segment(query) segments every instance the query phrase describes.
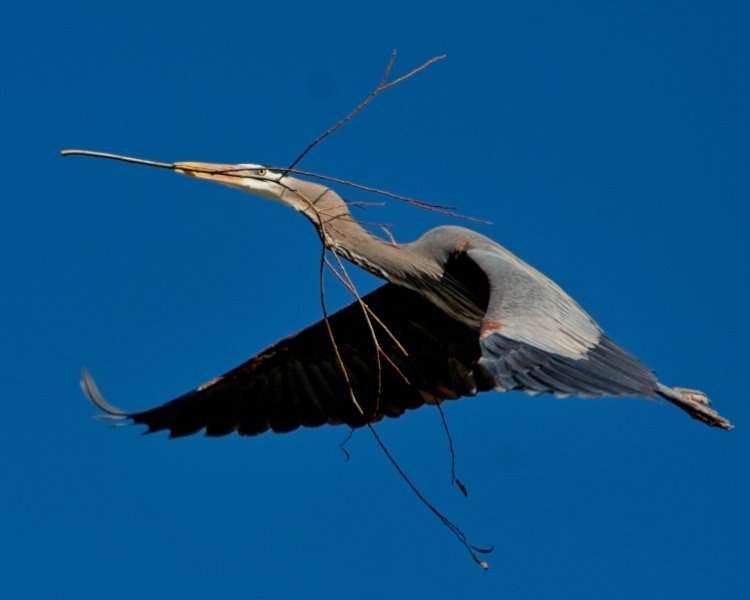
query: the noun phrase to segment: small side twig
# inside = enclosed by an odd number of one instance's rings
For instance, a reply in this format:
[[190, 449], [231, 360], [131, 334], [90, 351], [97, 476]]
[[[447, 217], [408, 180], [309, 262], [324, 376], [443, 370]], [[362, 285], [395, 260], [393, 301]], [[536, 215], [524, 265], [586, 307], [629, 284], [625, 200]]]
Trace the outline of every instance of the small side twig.
[[380, 208], [386, 205], [384, 202], [355, 201], [349, 200], [345, 200], [346, 204], [350, 207], [361, 208], [376, 207]]
[[343, 441], [339, 445], [340, 449], [344, 455], [344, 459], [347, 463], [350, 460], [351, 456], [350, 452], [346, 448], [352, 438], [355, 431], [355, 428], [350, 428], [349, 432]]

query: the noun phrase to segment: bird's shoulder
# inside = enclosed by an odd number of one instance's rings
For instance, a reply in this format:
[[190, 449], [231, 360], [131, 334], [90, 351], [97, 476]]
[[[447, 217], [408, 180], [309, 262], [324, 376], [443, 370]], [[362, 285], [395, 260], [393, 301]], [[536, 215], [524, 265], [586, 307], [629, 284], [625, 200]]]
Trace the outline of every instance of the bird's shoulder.
[[[578, 356], [599, 341], [601, 330], [594, 320], [554, 281], [490, 238], [472, 230], [458, 226], [443, 226], [428, 231], [418, 242], [424, 250], [440, 257], [447, 264], [476, 266], [486, 278], [489, 297], [482, 325], [482, 335], [502, 331], [503, 335], [523, 343], [528, 343], [542, 350], [566, 356]], [[462, 261], [455, 261], [457, 256], [465, 257]], [[460, 280], [460, 273], [453, 273]]]

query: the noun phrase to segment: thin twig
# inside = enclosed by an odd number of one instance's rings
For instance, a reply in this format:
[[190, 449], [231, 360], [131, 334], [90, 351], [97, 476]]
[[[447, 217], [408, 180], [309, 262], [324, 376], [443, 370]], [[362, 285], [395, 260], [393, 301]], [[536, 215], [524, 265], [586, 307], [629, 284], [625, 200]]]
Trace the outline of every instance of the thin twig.
[[326, 257], [326, 263], [331, 271], [348, 291], [354, 295], [361, 308], [376, 350], [375, 356], [377, 371], [377, 392], [375, 406], [375, 414], [379, 409], [382, 386], [382, 369], [381, 356], [388, 362], [408, 386], [410, 381], [391, 357], [383, 350], [371, 321], [371, 317], [379, 324], [404, 356], [409, 356], [396, 337], [363, 300], [359, 294], [340, 257], [333, 252], [343, 276]]
[[406, 74], [390, 82], [387, 81], [398, 51], [393, 50], [385, 71], [377, 87], [351, 112], [311, 142], [299, 156], [287, 168], [269, 167], [278, 170], [285, 174], [293, 173], [341, 184], [406, 202], [427, 210], [448, 216], [473, 222], [489, 224], [486, 220], [463, 216], [456, 212], [456, 207], [436, 205], [368, 186], [358, 184], [342, 179], [320, 175], [312, 172], [294, 169], [308, 153], [326, 138], [351, 120], [381, 93], [395, 86], [412, 77], [437, 62], [444, 59], [447, 55], [440, 55], [432, 58]]
[[376, 97], [384, 91], [401, 83], [427, 68], [434, 63], [444, 59], [447, 55], [442, 55], [434, 57], [415, 69], [391, 82], [386, 82], [395, 60], [397, 52], [393, 50], [384, 74], [375, 90], [350, 113], [311, 142], [305, 149], [291, 164], [287, 170], [291, 170], [314, 148], [326, 138], [353, 118], [360, 112]]
[[[408, 353], [397, 338], [377, 315], [362, 299], [348, 274], [344, 265], [340, 258], [334, 252], [334, 256], [339, 264], [339, 266], [344, 272], [346, 276], [342, 276], [326, 258], [326, 263], [331, 271], [344, 286], [357, 300], [366, 311], [368, 318], [372, 318], [378, 323], [398, 349], [404, 356], [408, 356]], [[402, 378], [408, 383], [408, 379], [402, 375]]]
[[[456, 212], [458, 209], [452, 206], [435, 204], [391, 192], [378, 188], [355, 183], [351, 181], [340, 178], [318, 174], [314, 172], [290, 168], [285, 168], [270, 166], [271, 170], [281, 171], [309, 177], [323, 181], [341, 184], [349, 187], [405, 202], [426, 210], [447, 216], [476, 223], [487, 224], [491, 224], [491, 222], [484, 219], [462, 215]], [[221, 172], [225, 174], [230, 174], [223, 171]]]
[[[427, 507], [458, 540], [465, 548], [475, 563], [485, 569], [489, 568], [488, 563], [480, 559], [478, 555], [491, 553], [494, 548], [481, 548], [470, 543], [465, 533], [430, 502], [406, 473], [379, 435], [371, 422], [367, 422], [367, 427], [380, 448], [399, 475], [423, 505]], [[376, 414], [381, 392], [381, 372], [382, 366], [380, 360], [381, 354], [386, 359], [408, 385], [409, 381], [387, 353], [383, 351], [370, 319], [374, 318], [406, 356], [406, 351], [395, 336], [373, 311], [366, 304], [360, 296], [340, 257], [334, 253], [340, 271], [333, 266], [325, 255], [324, 259], [326, 264], [343, 285], [354, 295], [363, 309], [363, 314], [376, 348], [376, 366], [378, 370], [378, 377], [376, 407]], [[466, 497], [467, 490], [460, 480], [455, 476], [455, 453], [451, 434], [441, 408], [438, 403], [438, 407], [448, 439], [451, 458], [451, 469], [452, 481]], [[336, 342], [329, 327], [332, 343], [336, 346]], [[341, 360], [340, 356], [336, 347], [336, 356]], [[347, 457], [349, 453], [341, 447]], [[350, 387], [350, 392], [353, 398], [354, 394]], [[325, 231], [321, 231], [321, 236], [325, 235]], [[347, 379], [347, 385], [351, 385]], [[321, 276], [321, 286], [323, 281]]]
[[[386, 84], [387, 80], [389, 76], [397, 55], [397, 51], [395, 48], [392, 53], [383, 75], [379, 83], [378, 87], [381, 87]], [[352, 119], [351, 115], [349, 118]]]
[[[288, 172], [335, 183], [405, 202], [426, 210], [454, 218], [477, 223], [489, 224], [489, 221], [459, 214], [454, 207], [434, 204], [394, 193], [374, 187], [362, 185], [343, 179], [291, 168], [284, 168], [269, 166], [273, 170]], [[137, 158], [110, 153], [89, 150], [69, 149], [61, 151], [61, 156], [85, 156], [108, 159], [172, 170], [179, 169], [178, 163], [169, 163]], [[241, 165], [228, 168], [192, 167], [192, 171], [211, 174], [219, 174], [241, 178], [253, 178], [264, 179], [260, 177], [254, 177]]]
[[[364, 228], [367, 227], [372, 227], [377, 229], [381, 229], [387, 232], [387, 228], [396, 226], [392, 223], [385, 223], [378, 221], [367, 221], [359, 219], [355, 219], [355, 222]], [[392, 235], [388, 235], [391, 241], [394, 239]], [[398, 245], [396, 242], [394, 245]]]
[[390, 230], [389, 225], [385, 225], [381, 224], [380, 227], [385, 233], [388, 237], [390, 241], [393, 246], [399, 246], [398, 242], [397, 241]]
[[[485, 569], [489, 568], [488, 563], [480, 559], [478, 555], [491, 553], [493, 548], [482, 548], [470, 543], [465, 533], [430, 502], [406, 473], [379, 435], [371, 422], [366, 422], [367, 427], [381, 450], [402, 479], [423, 505], [427, 507], [458, 540], [465, 548], [475, 563]], [[376, 413], [381, 390], [381, 364], [379, 358], [381, 353], [404, 379], [408, 384], [408, 381], [388, 355], [381, 349], [377, 336], [370, 322], [370, 316], [374, 317], [400, 347], [400, 343], [360, 297], [344, 266], [340, 263], [340, 259], [336, 255], [344, 274], [339, 273], [329, 261], [325, 259], [326, 264], [341, 282], [356, 296], [358, 301], [363, 308], [363, 315], [369, 327], [371, 335], [376, 346], [376, 357], [378, 373], [378, 388], [376, 404]], [[466, 490], [462, 483], [455, 477], [455, 458], [452, 439], [447, 428], [447, 422], [443, 421], [448, 436], [452, 461], [452, 475], [453, 481], [466, 496]], [[340, 446], [347, 460], [350, 456], [345, 446], [353, 433], [353, 428]], [[329, 334], [335, 349], [337, 360], [342, 361], [331, 330], [329, 325]], [[346, 379], [353, 399], [354, 395], [350, 382]], [[344, 362], [340, 362], [342, 369]], [[322, 274], [321, 285], [323, 285]], [[327, 323], [327, 313], [325, 317]]]
[[[355, 183], [351, 181], [340, 178], [318, 174], [314, 172], [296, 169], [287, 169], [288, 172], [321, 180], [344, 185], [356, 189], [378, 194], [387, 197], [407, 202], [422, 207], [428, 207], [446, 211], [457, 210], [457, 207], [445, 205], [433, 204], [429, 203], [413, 198], [370, 186]], [[281, 170], [281, 168], [271, 166], [270, 169], [275, 170]]]
[[346, 447], [352, 438], [355, 431], [355, 428], [350, 428], [349, 432], [343, 441], [338, 445], [344, 455], [345, 459], [347, 462], [350, 460], [351, 456], [349, 452]]
[[455, 450], [453, 440], [447, 421], [445, 414], [439, 401], [435, 405], [439, 413], [441, 420], [448, 442], [451, 461], [451, 483], [456, 485], [456, 486], [466, 498], [468, 495], [468, 491], [464, 484], [456, 477], [456, 463]]
[[324, 268], [326, 260], [326, 254], [327, 250], [323, 246], [320, 268], [320, 297], [323, 314], [323, 320], [325, 324], [329, 338], [332, 344], [337, 363], [340, 368], [352, 401], [359, 413], [364, 416], [365, 414], [361, 406], [357, 400], [347, 371], [344, 363], [339, 351], [329, 320], [325, 297]]
[[386, 202], [377, 202], [361, 201], [345, 200], [346, 205], [350, 207], [362, 208], [377, 207], [384, 207]]
[[425, 497], [411, 480], [395, 459], [372, 425], [369, 422], [367, 425], [371, 433], [383, 452], [401, 477], [416, 496], [454, 535], [469, 553], [474, 562], [483, 568], [488, 570], [489, 566], [486, 561], [480, 560], [478, 554], [488, 554], [492, 552], [494, 548], [482, 548], [470, 543], [465, 533], [441, 512]]
[[175, 163], [167, 163], [149, 160], [130, 157], [122, 155], [96, 151], [76, 149], [67, 149], [60, 152], [61, 156], [86, 156], [110, 159], [131, 163], [173, 170], [175, 169]]

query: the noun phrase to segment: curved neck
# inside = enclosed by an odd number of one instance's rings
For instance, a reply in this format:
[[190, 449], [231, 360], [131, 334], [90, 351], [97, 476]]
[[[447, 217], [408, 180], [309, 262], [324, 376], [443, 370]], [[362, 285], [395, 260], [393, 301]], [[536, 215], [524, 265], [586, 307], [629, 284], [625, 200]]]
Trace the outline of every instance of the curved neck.
[[334, 191], [323, 185], [313, 182], [287, 177], [283, 180], [285, 187], [280, 200], [301, 212], [314, 224], [325, 247], [378, 277], [382, 278], [397, 284], [413, 287], [412, 281], [426, 276], [438, 280], [442, 275], [442, 266], [438, 261], [422, 252], [412, 244], [399, 245], [394, 242], [387, 242], [371, 234], [353, 218], [345, 201]]

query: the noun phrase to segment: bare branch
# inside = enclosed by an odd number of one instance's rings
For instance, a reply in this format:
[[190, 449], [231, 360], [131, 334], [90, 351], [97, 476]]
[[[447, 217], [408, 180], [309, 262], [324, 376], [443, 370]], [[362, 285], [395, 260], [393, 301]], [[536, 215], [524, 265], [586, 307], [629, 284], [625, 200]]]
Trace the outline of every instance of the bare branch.
[[395, 49], [392, 53], [384, 74], [378, 86], [350, 113], [327, 130], [308, 145], [305, 149], [291, 164], [287, 170], [291, 170], [314, 148], [326, 138], [352, 119], [360, 112], [376, 97], [384, 91], [391, 88], [412, 77], [427, 68], [434, 63], [444, 59], [447, 55], [442, 55], [434, 57], [415, 69], [391, 82], [386, 82], [395, 61], [397, 53]]
[[[270, 166], [270, 169], [292, 173], [334, 183], [345, 185], [352, 188], [384, 196], [408, 203], [423, 209], [450, 217], [477, 223], [488, 224], [492, 222], [483, 219], [462, 215], [456, 212], [457, 208], [452, 206], [433, 204], [413, 198], [397, 194], [378, 188], [355, 183], [348, 180], [319, 174], [314, 172], [290, 168], [286, 168]], [[223, 170], [221, 174], [232, 174], [224, 171]]]
[[343, 441], [338, 445], [344, 455], [345, 461], [349, 461], [351, 456], [349, 452], [346, 448], [349, 442], [352, 438], [355, 431], [355, 428], [350, 428], [349, 432]]
[[325, 271], [324, 267], [326, 263], [326, 250], [325, 245], [322, 250], [320, 269], [320, 298], [325, 324], [329, 338], [332, 344], [337, 363], [341, 371], [352, 401], [354, 405], [360, 414], [364, 416], [364, 412], [356, 398], [349, 376], [342, 358], [331, 327], [329, 320], [325, 297], [325, 290], [324, 275]]
[[[431, 58], [422, 65], [414, 69], [410, 72], [383, 86], [378, 89], [378, 93], [379, 93], [397, 85], [429, 67], [436, 62], [444, 59], [447, 55], [444, 54]], [[392, 57], [395, 59], [396, 50], [394, 50]]]
[[397, 50], [395, 49], [391, 52], [391, 56], [378, 86], [379, 88], [385, 85], [389, 76], [397, 55]]
[[382, 348], [372, 323], [371, 318], [379, 325], [404, 356], [408, 356], [408, 353], [397, 338], [377, 315], [363, 300], [359, 294], [341, 259], [337, 254], [333, 253], [341, 273], [326, 257], [326, 263], [330, 270], [344, 286], [356, 299], [362, 308], [364, 317], [376, 350], [376, 362], [378, 377], [378, 391], [376, 405], [376, 410], [379, 405], [380, 393], [382, 386], [382, 369], [381, 356], [386, 360], [406, 384], [410, 384], [408, 377], [404, 374], [395, 362]]
[[[458, 214], [455, 207], [433, 204], [372, 187], [359, 184], [339, 178], [322, 175], [317, 173], [289, 168], [276, 167], [270, 166], [270, 169], [293, 173], [339, 184], [402, 201], [426, 210], [454, 218], [480, 223], [489, 224], [490, 222], [485, 220]], [[177, 163], [170, 163], [137, 158], [110, 153], [88, 150], [69, 149], [61, 151], [61, 156], [85, 156], [108, 159], [172, 170], [177, 170]], [[251, 177], [243, 167], [239, 166], [232, 168], [216, 169], [195, 167], [194, 171], [240, 177]]]
[[292, 173], [334, 183], [345, 185], [352, 188], [407, 202], [417, 206], [437, 211], [451, 211], [458, 209], [452, 206], [433, 204], [370, 186], [368, 186], [340, 178], [319, 174], [314, 172], [295, 169], [283, 169], [279, 167], [269, 166], [270, 170], [283, 170]]
[[397, 472], [420, 501], [426, 507], [449, 529], [469, 553], [474, 562], [485, 569], [489, 568], [488, 563], [480, 559], [478, 554], [488, 554], [492, 552], [494, 548], [484, 548], [478, 547], [470, 543], [465, 533], [441, 512], [425, 497], [411, 480], [390, 452], [376, 431], [372, 424], [367, 423], [371, 433], [382, 450]]
[[[492, 553], [493, 548], [482, 548], [470, 543], [465, 533], [433, 504], [426, 497], [406, 473], [379, 435], [371, 422], [366, 422], [367, 427], [379, 447], [398, 474], [421, 503], [431, 511], [465, 548], [475, 563], [485, 569], [489, 568], [488, 562], [480, 559], [479, 555]], [[382, 366], [380, 359], [381, 354], [408, 384], [407, 379], [394, 362], [381, 347], [371, 321], [371, 317], [379, 324], [405, 355], [406, 351], [394, 335], [361, 298], [343, 263], [338, 255], [334, 255], [342, 272], [338, 271], [326, 257], [324, 248], [323, 261], [340, 281], [356, 298], [363, 309], [363, 313], [376, 349], [376, 364], [378, 371], [378, 385], [376, 405], [376, 412], [381, 392], [381, 374]], [[438, 407], [449, 441], [452, 465], [452, 482], [467, 496], [466, 488], [455, 476], [455, 457], [452, 439], [442, 410], [438, 403]], [[326, 322], [340, 367], [345, 373], [345, 368], [328, 321], [324, 295], [323, 263], [321, 263], [321, 297]], [[344, 447], [352, 435], [353, 429], [340, 446], [348, 461], [349, 453]], [[346, 381], [351, 397], [356, 398], [347, 376]], [[354, 399], [356, 406], [362, 411]]]
[[381, 224], [379, 227], [383, 230], [388, 237], [390, 241], [393, 246], [399, 246], [398, 242], [397, 242], [389, 228], [391, 226]]
[[358, 208], [379, 207], [385, 207], [385, 202], [354, 201], [345, 200], [345, 203], [349, 206]]
[[468, 495], [468, 491], [464, 484], [456, 477], [456, 463], [455, 450], [453, 440], [447, 421], [445, 414], [439, 401], [435, 405], [439, 413], [441, 420], [448, 442], [451, 461], [451, 483], [457, 486], [461, 492], [466, 498]]
[[[377, 315], [361, 298], [352, 281], [340, 257], [334, 253], [334, 257], [345, 275], [340, 274], [326, 258], [326, 263], [331, 271], [344, 286], [358, 301], [365, 311], [365, 315], [368, 320], [368, 325], [370, 318], [374, 319], [380, 326], [404, 356], [408, 356], [408, 353], [397, 338]], [[386, 355], [389, 361], [399, 373], [406, 383], [410, 382], [391, 361]], [[370, 323], [370, 329], [374, 337], [375, 334]], [[376, 344], [377, 346], [377, 339], [375, 339]]]
[[[389, 191], [340, 178], [341, 177], [332, 177], [311, 171], [304, 171], [300, 169], [286, 169], [282, 167], [276, 167], [270, 166], [269, 169], [300, 175], [334, 183], [339, 183], [348, 187], [383, 196], [411, 204], [419, 208], [442, 215], [456, 219], [460, 219], [474, 223], [482, 223], [486, 225], [491, 225], [490, 221], [460, 214], [456, 212], [458, 209], [454, 206], [448, 206], [440, 204], [434, 204], [399, 194], [395, 194]], [[231, 174], [224, 171], [221, 174]]]
[[111, 159], [125, 162], [175, 170], [175, 163], [167, 163], [136, 158], [115, 154], [88, 150], [68, 149], [60, 151], [61, 156], [87, 156], [101, 158]]

